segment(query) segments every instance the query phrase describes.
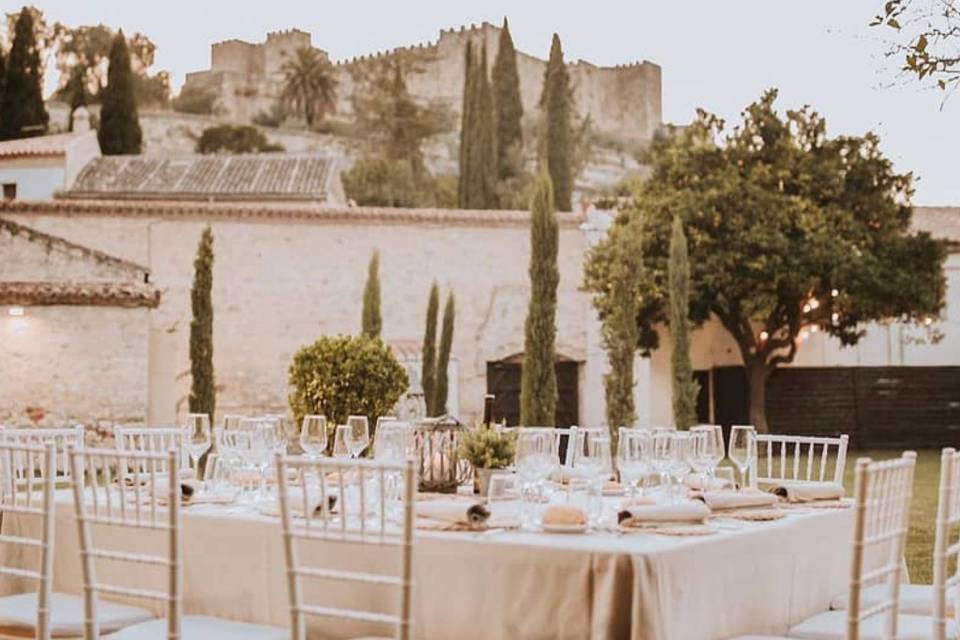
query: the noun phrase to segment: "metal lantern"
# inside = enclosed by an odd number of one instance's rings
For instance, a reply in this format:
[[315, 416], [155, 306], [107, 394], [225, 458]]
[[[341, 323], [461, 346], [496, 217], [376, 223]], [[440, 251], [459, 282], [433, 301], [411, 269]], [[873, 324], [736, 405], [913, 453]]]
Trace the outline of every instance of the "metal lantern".
[[419, 489], [426, 492], [455, 493], [460, 482], [462, 474], [461, 465], [458, 456], [458, 434], [466, 428], [456, 417], [447, 415], [439, 417], [425, 419], [415, 425], [415, 434], [419, 473]]

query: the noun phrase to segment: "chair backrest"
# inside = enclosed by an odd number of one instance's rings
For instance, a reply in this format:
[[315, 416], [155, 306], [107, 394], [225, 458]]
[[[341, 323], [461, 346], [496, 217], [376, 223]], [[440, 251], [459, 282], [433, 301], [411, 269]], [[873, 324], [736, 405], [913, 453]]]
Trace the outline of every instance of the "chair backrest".
[[[785, 435], [781, 434], [756, 434], [757, 456], [753, 471], [754, 482], [773, 483], [784, 480], [829, 481], [842, 484], [844, 475], [848, 442], [848, 435], [834, 437]], [[831, 470], [831, 452], [833, 465]]]
[[[98, 640], [100, 636], [97, 611], [99, 593], [167, 603], [168, 639], [175, 640], [180, 637], [182, 610], [182, 584], [180, 514], [181, 487], [179, 482], [168, 480], [178, 477], [180, 456], [174, 448], [164, 453], [139, 451], [94, 449], [80, 450], [71, 448], [68, 453], [74, 479], [73, 490], [75, 509], [80, 539], [80, 550], [84, 586], [85, 640]], [[122, 573], [132, 579], [145, 577], [144, 565], [166, 569], [167, 590], [154, 589], [110, 583], [98, 576], [96, 560], [129, 565], [132, 569]], [[118, 542], [118, 530], [130, 530], [128, 538], [150, 549], [143, 553], [130, 552], [128, 543], [121, 552], [108, 544]], [[165, 539], [162, 552], [155, 552], [156, 542], [142, 533], [153, 530]], [[93, 525], [97, 525], [98, 536], [95, 540]]]
[[[52, 442], [42, 445], [17, 443], [7, 440], [0, 443], [0, 514], [10, 513], [26, 517], [39, 517], [43, 521], [39, 537], [20, 536], [0, 534], [0, 544], [39, 550], [39, 566], [37, 570], [10, 566], [0, 566], [0, 575], [9, 576], [17, 579], [35, 581], [37, 585], [37, 612], [36, 639], [49, 640], [51, 636], [50, 623], [50, 604], [52, 588], [54, 541], [54, 492], [56, 479], [55, 466], [56, 448]], [[19, 554], [6, 554], [11, 557]]]
[[[392, 463], [369, 460], [312, 459], [277, 455], [276, 465], [283, 538], [286, 557], [292, 640], [305, 640], [306, 616], [317, 616], [394, 626], [396, 639], [405, 640], [412, 638], [412, 584], [413, 500], [417, 480], [414, 460]], [[305, 565], [303, 559], [314, 554], [299, 554], [299, 545], [306, 541], [379, 545], [397, 552], [400, 569], [399, 575], [337, 570]], [[302, 582], [304, 578], [326, 581], [337, 581], [372, 584], [396, 588], [399, 599], [396, 614], [304, 604]], [[288, 470], [297, 470], [295, 489], [288, 486]], [[399, 526], [389, 524], [392, 519], [399, 520]]]
[[[905, 543], [909, 525], [910, 505], [916, 458], [916, 452], [907, 451], [900, 458], [878, 462], [865, 458], [857, 459], [855, 472], [853, 547], [847, 616], [847, 639], [857, 640], [861, 623], [868, 617], [884, 615], [883, 638], [897, 638], [897, 618]], [[869, 607], [861, 607], [861, 590], [878, 583], [886, 584], [886, 591], [883, 597]], [[869, 570], [865, 569], [865, 557], [878, 562], [879, 567]]]
[[[118, 450], [145, 452], [166, 453], [173, 448], [180, 454], [180, 466], [182, 470], [190, 470], [188, 454], [183, 444], [186, 433], [181, 429], [173, 427], [116, 427], [115, 432], [116, 446]], [[161, 471], [166, 472], [165, 466]]]
[[947, 592], [960, 584], [960, 566], [950, 576], [948, 566], [951, 561], [960, 562], [960, 538], [957, 534], [957, 526], [960, 522], [960, 453], [952, 448], [942, 449], [939, 486], [938, 509], [936, 523], [933, 560], [934, 618], [934, 640], [945, 640], [947, 620], [951, 617], [948, 612], [951, 608], [955, 610], [959, 603], [955, 602], [949, 606], [946, 600]]
[[54, 475], [58, 478], [66, 480], [70, 478], [70, 470], [66, 450], [68, 446], [82, 447], [84, 443], [84, 427], [80, 425], [67, 428], [6, 428], [0, 429], [0, 440], [11, 442], [41, 446], [50, 443], [55, 444], [55, 464]]

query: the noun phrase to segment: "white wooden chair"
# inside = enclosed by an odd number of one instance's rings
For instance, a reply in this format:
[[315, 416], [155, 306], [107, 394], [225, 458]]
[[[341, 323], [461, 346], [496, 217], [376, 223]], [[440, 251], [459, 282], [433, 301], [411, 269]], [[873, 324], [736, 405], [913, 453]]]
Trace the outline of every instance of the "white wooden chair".
[[[117, 449], [124, 451], [166, 453], [173, 448], [180, 454], [179, 465], [181, 472], [190, 472], [189, 455], [183, 444], [185, 436], [184, 430], [174, 427], [116, 427], [114, 432]], [[160, 467], [161, 472], [166, 473], [165, 462]]]
[[55, 477], [60, 480], [69, 480], [70, 473], [66, 450], [68, 446], [82, 447], [84, 443], [84, 428], [81, 424], [66, 428], [0, 428], [0, 440], [25, 444], [31, 444], [40, 446], [50, 443], [55, 444]]
[[[414, 513], [414, 494], [417, 481], [414, 461], [395, 463], [366, 460], [313, 459], [277, 455], [276, 462], [282, 529], [287, 568], [292, 640], [306, 640], [306, 616], [322, 617], [392, 626], [395, 639], [406, 640], [413, 638], [412, 601], [412, 556]], [[320, 540], [325, 544], [371, 544], [395, 551], [399, 566], [399, 575], [339, 570], [304, 565], [300, 545]], [[395, 588], [398, 593], [396, 613], [388, 613], [305, 604], [303, 593], [303, 579], [357, 583]], [[288, 469], [297, 471], [298, 485], [295, 489], [288, 488]], [[402, 507], [399, 527], [390, 525], [391, 514], [395, 514], [395, 507]]]
[[[754, 486], [758, 483], [772, 484], [782, 481], [806, 481], [843, 483], [848, 443], [848, 435], [836, 437], [800, 436], [777, 434], [756, 434], [757, 457], [751, 474]], [[834, 461], [831, 474], [830, 469], [831, 453]]]
[[[21, 557], [37, 559], [38, 570], [19, 567], [0, 567], [0, 575], [24, 581], [35, 581], [38, 585], [37, 590], [0, 598], [0, 637], [28, 637], [46, 640], [53, 638], [78, 638], [83, 635], [84, 621], [83, 599], [79, 596], [52, 592], [55, 542], [55, 515], [54, 492], [58, 477], [56, 471], [57, 446], [53, 441], [43, 445], [18, 443], [7, 439], [0, 442], [0, 511], [17, 522], [7, 526], [7, 533], [0, 535], [0, 544], [15, 546], [23, 550]], [[105, 630], [112, 631], [151, 618], [152, 614], [145, 609], [118, 605], [109, 605], [104, 608]], [[34, 525], [26, 519], [39, 519], [39, 526]]]
[[[787, 637], [814, 640], [917, 640], [934, 637], [934, 621], [932, 617], [898, 613], [903, 564], [902, 560], [908, 528], [916, 454], [910, 450], [898, 459], [874, 462], [867, 458], [858, 458], [855, 473], [854, 510], [854, 529], [847, 610], [828, 611], [813, 616], [790, 629]], [[877, 582], [883, 585], [883, 597], [869, 604], [863, 596], [865, 592]], [[946, 639], [957, 639], [957, 627], [951, 620], [946, 626]], [[880, 559], [880, 566], [869, 571], [865, 565], [870, 559]], [[742, 640], [760, 636], [743, 636]]]
[[[84, 586], [84, 640], [98, 640], [105, 632], [100, 594], [166, 603], [166, 616], [135, 624], [109, 636], [112, 640], [173, 640], [201, 638], [205, 640], [281, 640], [290, 637], [287, 630], [207, 617], [182, 615], [183, 568], [181, 530], [181, 487], [179, 482], [168, 482], [178, 476], [180, 456], [174, 448], [164, 453], [139, 451], [94, 449], [78, 450], [70, 448], [69, 457], [74, 480], [73, 494], [80, 541], [81, 562]], [[166, 589], [132, 587], [114, 582], [98, 571], [97, 560], [108, 560], [114, 567], [127, 564], [131, 570], [116, 573], [132, 581], [152, 576], [147, 568], [154, 567], [165, 573]], [[143, 553], [130, 552], [130, 546], [149, 549]], [[160, 537], [162, 552], [152, 550], [157, 544]]]
[[[960, 540], [952, 533], [960, 522], [960, 453], [951, 448], [942, 450], [941, 460], [938, 511], [935, 529], [935, 538], [933, 554], [933, 584], [900, 584], [899, 612], [903, 613], [935, 617], [938, 625], [934, 639], [943, 640], [948, 620], [956, 620], [957, 600], [960, 595], [960, 574], [955, 570], [953, 574], [948, 576], [948, 563], [960, 553]], [[884, 598], [885, 585], [875, 585], [864, 589], [861, 598], [861, 606], [871, 606]], [[840, 610], [847, 608], [848, 595], [844, 594], [834, 599], [830, 608]], [[952, 536], [955, 543], [950, 542]]]

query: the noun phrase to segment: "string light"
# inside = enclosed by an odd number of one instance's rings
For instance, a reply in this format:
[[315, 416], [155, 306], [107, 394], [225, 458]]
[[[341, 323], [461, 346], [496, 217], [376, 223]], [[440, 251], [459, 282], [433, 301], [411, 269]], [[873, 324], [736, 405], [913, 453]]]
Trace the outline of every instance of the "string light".
[[933, 319], [929, 316], [925, 318], [923, 322], [925, 326], [929, 326], [933, 323]]
[[813, 298], [809, 303], [810, 308], [813, 309], [817, 309], [819, 306], [819, 301], [815, 298]]
[[831, 295], [832, 297], [836, 297], [840, 294], [839, 293], [838, 289], [834, 288], [833, 290], [832, 288]]
[[769, 335], [767, 331], [761, 331], [760, 336], [760, 340], [762, 341], [766, 341], [769, 337]]

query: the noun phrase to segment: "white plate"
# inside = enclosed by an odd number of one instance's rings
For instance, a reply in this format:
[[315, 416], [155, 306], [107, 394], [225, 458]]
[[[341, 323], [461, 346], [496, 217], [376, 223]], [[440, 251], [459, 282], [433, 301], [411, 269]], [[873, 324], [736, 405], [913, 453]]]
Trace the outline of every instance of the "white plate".
[[582, 533], [586, 533], [588, 529], [588, 524], [543, 524], [542, 527], [543, 531], [547, 533], [569, 534]]

